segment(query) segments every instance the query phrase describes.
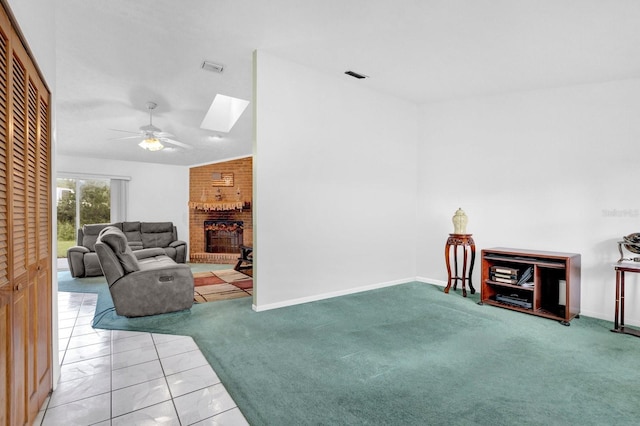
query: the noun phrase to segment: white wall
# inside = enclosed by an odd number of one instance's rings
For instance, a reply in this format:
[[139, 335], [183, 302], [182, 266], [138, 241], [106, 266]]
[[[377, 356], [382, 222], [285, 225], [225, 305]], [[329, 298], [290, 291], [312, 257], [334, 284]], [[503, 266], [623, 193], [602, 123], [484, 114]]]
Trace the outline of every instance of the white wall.
[[55, 85], [55, 12], [55, 2], [50, 0], [8, 0], [9, 5], [29, 46], [44, 77], [52, 92]]
[[256, 69], [256, 143], [254, 149], [254, 226], [256, 262], [254, 271], [256, 280], [255, 309], [260, 310], [348, 293], [415, 277], [416, 165], [417, 107], [413, 104], [363, 89], [361, 82], [341, 74], [327, 75], [258, 51]]
[[[478, 250], [497, 246], [581, 253], [582, 257], [581, 311], [585, 315], [613, 320], [615, 275], [611, 264], [618, 259], [617, 242], [624, 235], [640, 231], [640, 201], [636, 187], [640, 147], [640, 79], [602, 84], [572, 87], [426, 105], [421, 108], [421, 139], [419, 151], [419, 193], [418, 276], [433, 280], [446, 280], [443, 250], [448, 233], [453, 232], [451, 218], [458, 207], [462, 207], [469, 216], [468, 232], [473, 233]], [[627, 306], [640, 306], [640, 288], [636, 277], [628, 277]], [[627, 310], [627, 324], [640, 323], [640, 307]], [[479, 289], [480, 268], [478, 261], [473, 280]]]
[[188, 206], [189, 192], [189, 168], [185, 166], [174, 166], [159, 164], [109, 160], [57, 155], [57, 172], [65, 172], [95, 174], [130, 177], [128, 196], [128, 220], [135, 221], [171, 221], [176, 225], [180, 239], [188, 242], [189, 234]]

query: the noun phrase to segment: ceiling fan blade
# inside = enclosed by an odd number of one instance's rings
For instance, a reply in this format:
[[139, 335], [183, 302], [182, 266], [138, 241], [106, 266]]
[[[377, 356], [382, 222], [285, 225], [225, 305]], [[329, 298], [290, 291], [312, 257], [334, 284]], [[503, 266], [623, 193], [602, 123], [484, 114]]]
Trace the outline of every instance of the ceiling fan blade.
[[117, 129], [108, 129], [108, 130], [120, 132], [135, 134], [141, 134], [141, 132], [139, 131], [132, 131]]
[[154, 132], [154, 136], [158, 138], [170, 138], [176, 136], [172, 134], [171, 133], [159, 131], [160, 132]]
[[133, 136], [129, 136], [113, 138], [107, 139], [110, 140], [119, 140], [136, 139], [142, 139], [143, 137], [143, 135], [138, 135], [140, 134]]
[[151, 124], [143, 126], [139, 127], [141, 131], [146, 132], [161, 132], [161, 129]]
[[193, 149], [193, 147], [187, 144], [177, 141], [167, 138], [160, 138], [160, 141], [166, 143], [170, 144], [189, 150]]

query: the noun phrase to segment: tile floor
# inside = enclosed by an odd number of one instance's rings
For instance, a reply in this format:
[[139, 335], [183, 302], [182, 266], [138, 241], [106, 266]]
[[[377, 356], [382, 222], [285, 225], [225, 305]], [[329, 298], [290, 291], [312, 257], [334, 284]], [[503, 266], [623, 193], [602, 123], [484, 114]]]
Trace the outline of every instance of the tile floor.
[[95, 329], [91, 327], [98, 295], [91, 294], [58, 292], [61, 378], [57, 388], [45, 403], [33, 425], [235, 425], [249, 425], [191, 337], [138, 332]]

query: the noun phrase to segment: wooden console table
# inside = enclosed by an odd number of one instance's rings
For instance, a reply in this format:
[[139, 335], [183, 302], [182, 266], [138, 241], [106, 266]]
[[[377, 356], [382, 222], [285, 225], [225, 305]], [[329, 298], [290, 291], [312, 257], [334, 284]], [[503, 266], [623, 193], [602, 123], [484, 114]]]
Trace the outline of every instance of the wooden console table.
[[625, 299], [625, 272], [634, 273], [640, 273], [640, 264], [636, 263], [622, 263], [613, 264], [616, 272], [616, 284], [615, 307], [614, 327], [611, 331], [619, 333], [629, 334], [640, 337], [640, 330], [637, 329], [625, 328], [624, 323]]
[[[447, 267], [448, 275], [447, 285], [443, 291], [448, 294], [453, 283], [454, 292], [457, 288], [457, 280], [461, 281], [463, 297], [467, 296], [465, 281], [468, 281], [471, 294], [475, 294], [475, 290], [472, 284], [472, 275], [475, 259], [475, 244], [471, 234], [449, 234], [445, 247], [445, 258]], [[458, 250], [458, 246], [462, 246], [463, 256], [462, 276], [458, 276], [458, 259], [457, 254]], [[452, 275], [450, 260], [450, 252], [453, 248], [454, 256], [454, 267], [455, 271]], [[467, 275], [468, 250], [470, 253], [470, 258], [469, 271]]]
[[[481, 262], [481, 295], [479, 304], [485, 304], [556, 320], [567, 327], [571, 320], [578, 317], [580, 313], [580, 305], [581, 255], [576, 253], [554, 252], [505, 248], [482, 249]], [[512, 275], [512, 279], [503, 277]]]

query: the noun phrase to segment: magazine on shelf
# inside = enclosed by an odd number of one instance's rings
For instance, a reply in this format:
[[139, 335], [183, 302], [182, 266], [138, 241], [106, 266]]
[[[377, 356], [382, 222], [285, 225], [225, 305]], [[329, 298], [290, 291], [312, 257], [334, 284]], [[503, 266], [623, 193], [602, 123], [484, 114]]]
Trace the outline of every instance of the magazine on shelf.
[[528, 267], [522, 274], [519, 279], [518, 281], [518, 285], [522, 285], [531, 281], [533, 277], [533, 267]]

